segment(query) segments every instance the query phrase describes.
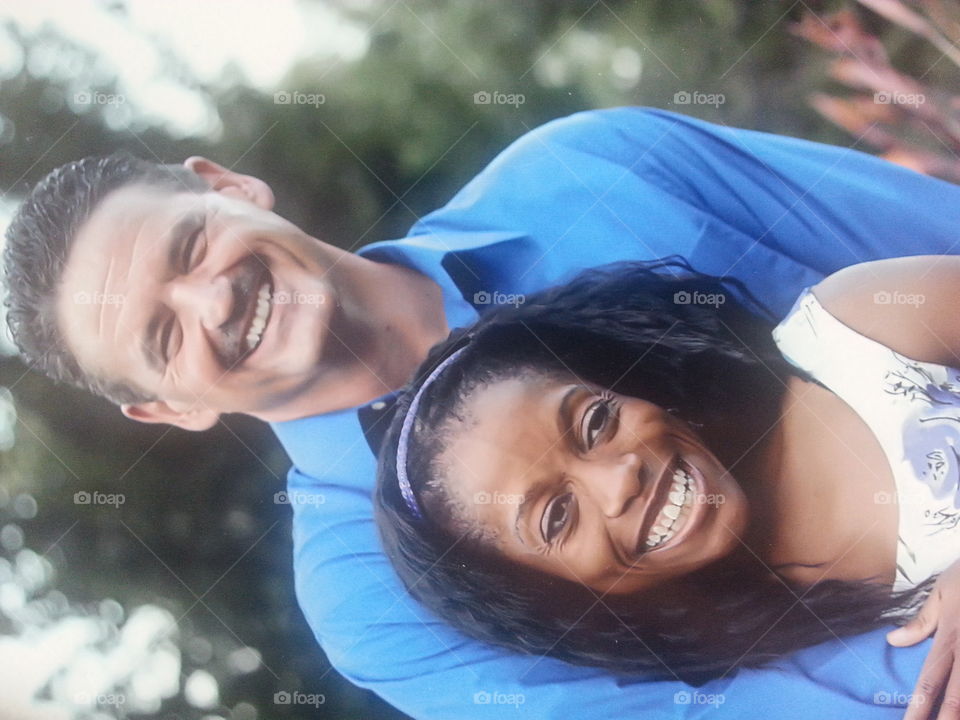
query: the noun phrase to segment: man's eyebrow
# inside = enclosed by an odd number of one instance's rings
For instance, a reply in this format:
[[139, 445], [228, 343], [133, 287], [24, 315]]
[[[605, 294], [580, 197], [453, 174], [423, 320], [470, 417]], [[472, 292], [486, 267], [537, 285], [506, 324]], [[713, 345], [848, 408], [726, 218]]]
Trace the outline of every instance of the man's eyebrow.
[[[547, 479], [542, 479], [533, 485], [529, 493], [525, 494], [523, 499], [518, 506], [513, 529], [516, 537], [523, 545], [527, 546], [520, 531], [521, 524], [526, 522], [526, 516], [546, 489], [549, 483]], [[570, 432], [572, 427], [571, 416], [573, 401], [578, 393], [589, 389], [582, 385], [573, 385], [564, 395], [559, 404], [557, 419], [559, 433], [561, 440]]]
[[[162, 242], [166, 243], [166, 266], [159, 270], [166, 277], [178, 267], [181, 252], [184, 245], [192, 234], [199, 232], [203, 228], [204, 214], [202, 210], [196, 209], [179, 219]], [[158, 373], [162, 373], [164, 369], [163, 355], [159, 336], [160, 326], [163, 319], [162, 313], [154, 311], [147, 325], [142, 343], [143, 355], [149, 367]]]

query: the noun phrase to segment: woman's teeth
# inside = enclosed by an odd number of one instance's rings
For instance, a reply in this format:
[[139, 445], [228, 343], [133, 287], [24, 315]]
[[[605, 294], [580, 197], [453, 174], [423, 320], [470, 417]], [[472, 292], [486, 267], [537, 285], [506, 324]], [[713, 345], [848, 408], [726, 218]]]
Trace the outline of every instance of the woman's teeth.
[[684, 525], [693, 505], [693, 493], [694, 480], [681, 465], [674, 471], [671, 488], [666, 502], [653, 526], [646, 542], [646, 550], [651, 550], [671, 540]]
[[247, 352], [251, 352], [259, 345], [271, 308], [270, 302], [271, 296], [269, 284], [264, 284], [260, 289], [258, 295], [255, 313], [250, 328], [246, 337]]

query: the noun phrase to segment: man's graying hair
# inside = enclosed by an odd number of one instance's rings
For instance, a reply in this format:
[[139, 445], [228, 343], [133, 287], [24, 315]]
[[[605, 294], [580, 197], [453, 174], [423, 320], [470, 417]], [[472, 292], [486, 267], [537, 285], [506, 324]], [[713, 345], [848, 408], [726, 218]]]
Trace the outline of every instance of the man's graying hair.
[[210, 188], [196, 173], [180, 165], [165, 165], [144, 160], [127, 153], [116, 153], [105, 157], [89, 157], [63, 165], [52, 171], [36, 185], [18, 209], [6, 233], [4, 264], [7, 294], [5, 301], [8, 326], [25, 362], [57, 381], [66, 382], [104, 397], [118, 404], [142, 402], [151, 399], [143, 392], [124, 382], [96, 376], [83, 369], [64, 341], [56, 313], [56, 303], [64, 270], [78, 231], [108, 194], [128, 185], [143, 184], [175, 191], [203, 192]]

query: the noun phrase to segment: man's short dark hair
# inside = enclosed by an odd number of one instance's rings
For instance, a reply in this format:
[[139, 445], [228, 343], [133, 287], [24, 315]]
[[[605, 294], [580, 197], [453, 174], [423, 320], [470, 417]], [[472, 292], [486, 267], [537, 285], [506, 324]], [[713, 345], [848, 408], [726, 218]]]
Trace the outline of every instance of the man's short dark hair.
[[204, 191], [210, 188], [201, 177], [182, 165], [165, 165], [144, 160], [127, 153], [117, 153], [104, 157], [89, 157], [58, 167], [39, 182], [19, 207], [6, 233], [4, 260], [7, 295], [5, 300], [8, 326], [25, 362], [57, 381], [66, 382], [105, 397], [118, 404], [143, 402], [152, 398], [122, 380], [99, 377], [85, 371], [66, 345], [58, 323], [56, 304], [62, 276], [78, 231], [108, 194], [128, 185], [143, 184], [179, 191]]

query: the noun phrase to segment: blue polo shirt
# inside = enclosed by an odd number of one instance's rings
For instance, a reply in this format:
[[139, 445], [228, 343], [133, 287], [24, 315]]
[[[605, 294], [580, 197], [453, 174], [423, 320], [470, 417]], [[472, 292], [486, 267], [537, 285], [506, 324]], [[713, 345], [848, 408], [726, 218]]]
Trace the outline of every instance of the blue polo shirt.
[[[360, 251], [365, 257], [415, 268], [441, 285], [449, 326], [469, 325], [488, 306], [565, 281], [584, 268], [622, 260], [652, 259], [678, 252], [700, 271], [737, 276], [778, 317], [786, 313], [801, 289], [850, 264], [893, 256], [955, 252], [960, 240], [960, 188], [852, 150], [712, 124], [661, 110], [622, 108], [581, 113], [543, 125], [514, 142], [445, 206], [420, 220], [403, 240], [376, 243]], [[470, 640], [420, 608], [406, 593], [380, 548], [371, 510], [376, 462], [363, 433], [377, 423], [377, 404], [273, 425], [293, 463], [287, 486], [294, 515], [294, 561], [297, 595], [307, 620], [334, 667], [358, 686], [369, 688], [412, 717], [466, 719], [523, 715], [541, 718], [566, 717], [572, 709], [585, 718], [740, 718], [900, 718], [931, 642], [900, 650], [886, 645], [883, 630], [806, 649], [765, 670], [739, 670], [695, 690], [677, 681], [644, 682], [545, 658], [514, 654]]]

